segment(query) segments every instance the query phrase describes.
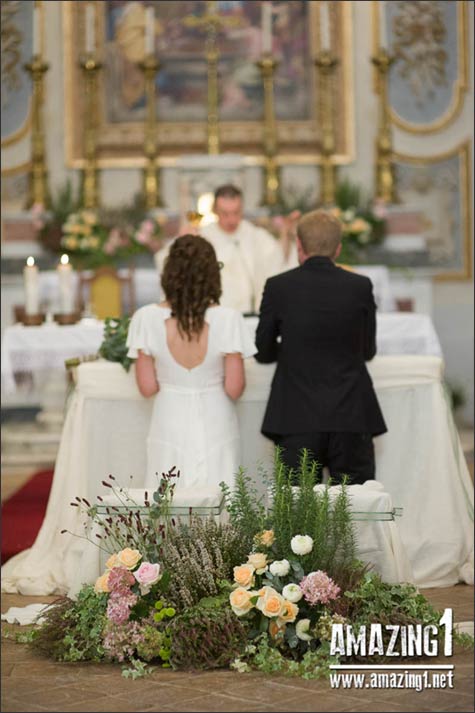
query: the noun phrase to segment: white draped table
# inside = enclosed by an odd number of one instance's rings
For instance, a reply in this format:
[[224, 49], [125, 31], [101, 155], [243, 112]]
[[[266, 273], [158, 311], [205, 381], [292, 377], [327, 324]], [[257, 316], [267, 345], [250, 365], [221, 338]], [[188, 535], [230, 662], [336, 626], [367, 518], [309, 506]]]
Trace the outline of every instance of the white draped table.
[[[40, 383], [48, 370], [62, 370], [66, 359], [91, 355], [96, 353], [103, 339], [103, 322], [93, 319], [85, 319], [75, 325], [61, 326], [54, 324], [46, 324], [36, 327], [26, 327], [19, 324], [8, 327], [4, 333], [2, 344], [2, 362], [1, 367], [2, 383], [6, 393], [15, 390], [15, 372], [31, 372]], [[400, 313], [377, 313], [377, 347], [379, 355], [411, 354], [442, 356], [441, 347], [433, 324], [428, 314]], [[245, 318], [253, 335], [257, 325], [257, 317]]]
[[[370, 370], [389, 431], [376, 440], [377, 479], [391, 497], [394, 506], [403, 508], [403, 516], [398, 522], [399, 531], [414, 574], [414, 581], [420, 586], [449, 586], [461, 581], [473, 582], [473, 548], [472, 537], [473, 501], [471, 481], [442, 382], [443, 362], [439, 357], [402, 355], [376, 357], [370, 365]], [[64, 425], [51, 494], [44, 522], [33, 548], [13, 558], [2, 568], [2, 586], [5, 591], [19, 591], [25, 594], [48, 594], [54, 591], [67, 591], [73, 582], [83, 554], [83, 540], [59, 532], [63, 529], [77, 531], [80, 526], [78, 510], [67, 506], [77, 496], [93, 499], [103, 491], [100, 482], [111, 473], [123, 487], [142, 488], [145, 474], [145, 443], [152, 403], [139, 395], [132, 370], [128, 375], [119, 364], [99, 361], [79, 365], [77, 385]], [[272, 462], [272, 444], [260, 435], [260, 427], [274, 369], [274, 365], [259, 365], [253, 360], [246, 360], [247, 388], [237, 406], [242, 440], [242, 463], [259, 484], [258, 462], [269, 470]]]

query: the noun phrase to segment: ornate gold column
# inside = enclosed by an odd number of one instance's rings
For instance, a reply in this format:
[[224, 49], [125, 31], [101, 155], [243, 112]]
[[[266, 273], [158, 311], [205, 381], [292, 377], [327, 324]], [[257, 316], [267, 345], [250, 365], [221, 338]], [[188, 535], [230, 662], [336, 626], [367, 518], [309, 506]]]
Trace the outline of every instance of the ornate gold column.
[[45, 158], [45, 140], [43, 122], [44, 76], [50, 65], [42, 61], [41, 55], [34, 55], [31, 61], [23, 67], [31, 75], [33, 86], [32, 112], [31, 154], [32, 166], [30, 174], [29, 199], [29, 205], [38, 204], [47, 206], [49, 199], [49, 194], [47, 184], [47, 172]]
[[387, 96], [387, 83], [389, 70], [395, 58], [390, 56], [384, 48], [380, 48], [377, 55], [370, 59], [378, 71], [379, 103], [379, 125], [376, 143], [376, 197], [390, 203], [397, 202], [396, 182], [394, 173], [392, 135]]
[[263, 141], [265, 160], [265, 169], [263, 205], [274, 205], [279, 201], [280, 183], [279, 171], [276, 159], [277, 151], [277, 131], [275, 113], [274, 90], [274, 76], [278, 63], [271, 54], [266, 54], [256, 63], [262, 73], [264, 93], [264, 108]]
[[320, 168], [321, 182], [320, 201], [322, 205], [331, 205], [335, 202], [336, 179], [336, 167], [332, 158], [335, 152], [335, 144], [333, 120], [333, 99], [332, 94], [333, 86], [333, 74], [339, 60], [328, 50], [321, 50], [314, 59], [318, 74], [319, 86], [318, 98], [319, 102], [319, 109], [318, 113], [320, 120], [322, 143], [322, 158]]
[[146, 159], [146, 165], [144, 169], [144, 190], [147, 209], [152, 209], [163, 205], [160, 194], [160, 183], [158, 174], [156, 161], [158, 152], [157, 145], [156, 98], [156, 93], [155, 78], [160, 65], [159, 61], [154, 54], [148, 54], [139, 65], [144, 74], [145, 80], [145, 90], [147, 107], [146, 114], [144, 141], [144, 152]]
[[98, 73], [102, 65], [91, 52], [80, 63], [85, 79], [85, 131], [84, 135], [85, 165], [83, 171], [83, 202], [85, 208], [98, 208], [100, 201], [100, 195], [98, 179], [97, 158], [97, 106], [98, 102], [97, 91], [97, 83]]

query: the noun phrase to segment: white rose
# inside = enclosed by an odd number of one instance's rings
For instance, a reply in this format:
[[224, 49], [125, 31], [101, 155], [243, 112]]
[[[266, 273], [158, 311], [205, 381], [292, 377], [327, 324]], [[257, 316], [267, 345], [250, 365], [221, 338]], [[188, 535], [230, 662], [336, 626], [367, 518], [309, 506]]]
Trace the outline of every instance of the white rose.
[[296, 634], [299, 639], [303, 641], [309, 641], [313, 638], [309, 635], [310, 621], [307, 617], [306, 619], [302, 619], [296, 623]]
[[282, 594], [284, 598], [293, 603], [297, 603], [301, 599], [303, 595], [302, 591], [298, 585], [294, 583], [290, 583], [283, 588]]
[[269, 567], [270, 573], [276, 576], [283, 577], [289, 573], [290, 569], [290, 565], [288, 560], [284, 559], [279, 561], [274, 561]]
[[297, 535], [292, 538], [291, 543], [291, 548], [294, 553], [298, 555], [305, 555], [312, 551], [313, 545], [313, 540], [310, 536], [304, 535]]

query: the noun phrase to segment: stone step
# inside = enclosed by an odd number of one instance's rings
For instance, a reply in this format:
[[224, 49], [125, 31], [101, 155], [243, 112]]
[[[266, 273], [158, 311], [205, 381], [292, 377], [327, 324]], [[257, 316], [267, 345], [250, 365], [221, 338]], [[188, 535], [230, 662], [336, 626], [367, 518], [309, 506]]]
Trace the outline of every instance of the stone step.
[[56, 453], [33, 453], [29, 454], [24, 452], [20, 454], [8, 454], [2, 453], [1, 460], [1, 464], [2, 468], [18, 467], [21, 471], [26, 467], [35, 467], [42, 468], [49, 467], [53, 468], [56, 460]]

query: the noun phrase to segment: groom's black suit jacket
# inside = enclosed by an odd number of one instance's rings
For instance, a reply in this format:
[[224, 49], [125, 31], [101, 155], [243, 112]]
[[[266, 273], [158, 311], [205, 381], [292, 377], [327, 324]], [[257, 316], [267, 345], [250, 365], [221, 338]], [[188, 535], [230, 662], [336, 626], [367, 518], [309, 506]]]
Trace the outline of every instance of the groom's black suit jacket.
[[336, 266], [328, 257], [313, 256], [309, 258], [299, 267], [271, 278], [266, 282], [260, 310], [260, 317], [256, 335], [257, 361], [267, 363], [278, 361], [261, 432], [271, 438], [282, 435], [324, 432], [350, 432], [376, 435], [386, 432], [386, 426], [364, 361], [372, 359], [376, 352], [376, 308], [373, 297], [371, 281], [367, 278]]

